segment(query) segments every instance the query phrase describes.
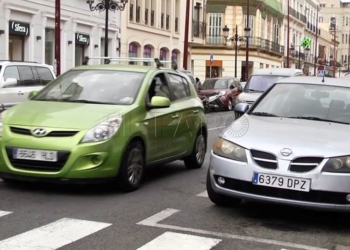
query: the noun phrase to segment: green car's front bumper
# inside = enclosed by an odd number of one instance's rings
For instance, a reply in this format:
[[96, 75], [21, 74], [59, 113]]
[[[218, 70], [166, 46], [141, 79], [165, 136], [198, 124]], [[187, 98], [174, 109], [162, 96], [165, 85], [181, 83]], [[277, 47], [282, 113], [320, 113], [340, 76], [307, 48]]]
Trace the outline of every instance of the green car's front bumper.
[[[125, 147], [128, 142], [128, 138], [121, 136], [116, 138], [117, 140], [109, 140], [101, 142], [87, 143], [79, 143], [87, 131], [80, 131], [74, 135], [70, 136], [55, 136], [35, 137], [31, 135], [14, 133], [11, 132], [9, 127], [5, 126], [3, 133], [4, 137], [0, 137], [0, 177], [11, 179], [35, 180], [50, 181], [80, 181], [87, 182], [110, 178], [117, 176]], [[57, 162], [52, 162], [29, 160], [17, 160], [13, 158], [13, 148], [57, 151]], [[51, 132], [63, 129], [54, 129], [50, 128]]]

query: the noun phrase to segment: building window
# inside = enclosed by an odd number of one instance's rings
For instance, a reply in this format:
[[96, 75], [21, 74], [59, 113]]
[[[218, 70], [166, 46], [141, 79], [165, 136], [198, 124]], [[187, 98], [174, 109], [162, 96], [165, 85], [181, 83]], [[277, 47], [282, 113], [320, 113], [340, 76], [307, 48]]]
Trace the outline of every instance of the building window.
[[[134, 58], [138, 56], [138, 45], [135, 43], [131, 43], [129, 46], [129, 56], [130, 58]], [[138, 64], [134, 62], [133, 62], [129, 62], [129, 64]]]
[[160, 51], [160, 59], [161, 61], [165, 61], [167, 58], [167, 49], [165, 48], [161, 48]]
[[319, 17], [319, 23], [323, 23], [324, 20], [323, 17]]
[[279, 44], [279, 24], [274, 24], [274, 36], [273, 41], [277, 44]]
[[265, 36], [265, 24], [266, 20], [265, 19], [261, 19], [261, 34], [260, 35], [262, 39], [266, 39]]
[[134, 12], [133, 14], [134, 10], [133, 6], [134, 8], [133, 4], [130, 4], [129, 11], [129, 21], [133, 21], [134, 14], [133, 16]]
[[223, 14], [219, 13], [210, 13], [209, 16], [209, 38], [208, 43], [211, 44], [223, 44], [222, 32], [223, 26], [222, 28]]
[[178, 56], [179, 54], [177, 50], [173, 50], [172, 53], [172, 59], [171, 60], [176, 62], [177, 64], [178, 62]]
[[45, 29], [45, 63], [49, 65], [54, 65], [55, 51], [55, 30], [53, 29]]
[[[144, 45], [144, 58], [151, 58], [152, 54], [152, 48], [150, 46], [146, 45], [145, 47]], [[144, 64], [143, 62], [144, 66], [150, 66], [151, 64], [151, 62], [144, 62]]]

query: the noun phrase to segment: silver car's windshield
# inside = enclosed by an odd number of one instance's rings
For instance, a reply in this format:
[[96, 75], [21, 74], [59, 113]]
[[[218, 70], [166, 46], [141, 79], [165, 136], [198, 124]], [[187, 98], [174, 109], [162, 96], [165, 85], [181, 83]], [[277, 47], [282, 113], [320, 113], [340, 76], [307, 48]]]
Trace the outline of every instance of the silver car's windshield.
[[252, 75], [247, 82], [244, 88], [243, 92], [264, 92], [272, 85], [282, 79], [288, 77], [286, 76], [266, 75]]
[[306, 84], [281, 83], [275, 85], [263, 99], [258, 103], [256, 107], [249, 111], [251, 115], [283, 117], [300, 119], [304, 119], [326, 121], [344, 123], [350, 123], [350, 88], [345, 88], [333, 86]]
[[87, 103], [111, 104], [120, 105], [129, 105], [134, 102], [139, 90], [145, 75], [144, 73], [112, 70], [71, 70], [58, 78], [48, 85], [36, 96], [31, 100], [42, 101], [76, 102]]

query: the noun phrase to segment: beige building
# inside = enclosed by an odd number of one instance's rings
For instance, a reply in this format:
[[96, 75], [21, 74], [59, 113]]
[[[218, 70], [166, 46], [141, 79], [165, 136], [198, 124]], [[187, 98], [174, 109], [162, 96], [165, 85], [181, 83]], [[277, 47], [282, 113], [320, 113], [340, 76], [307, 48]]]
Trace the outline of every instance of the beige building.
[[[336, 18], [337, 25], [336, 36], [339, 43], [339, 47], [335, 55], [335, 59], [337, 63], [338, 68], [341, 72], [345, 72], [349, 71], [350, 47], [349, 48], [350, 42], [350, 1], [330, 0], [320, 0], [321, 12], [319, 19], [319, 21], [329, 28], [332, 16]], [[330, 51], [329, 57], [328, 56], [327, 61], [331, 64], [333, 60], [330, 56], [334, 56], [334, 52]]]
[[122, 13], [121, 22], [121, 35], [120, 57], [143, 57], [152, 58], [156, 57], [168, 61], [173, 60], [177, 61], [179, 67], [182, 67], [183, 58], [184, 30], [186, 14], [186, 1], [182, 0], [129, 0], [129, 5], [127, 10]]
[[[244, 28], [245, 28], [247, 19], [246, 10], [243, 5], [245, 1], [243, 1], [241, 6], [217, 6], [208, 2], [202, 32], [200, 36], [201, 40], [191, 42], [190, 45], [191, 50], [192, 70], [194, 74], [202, 80], [209, 77], [231, 76], [235, 76], [245, 79], [246, 61], [246, 40]], [[283, 45], [283, 32], [280, 28], [283, 21], [283, 16], [282, 5], [278, 1], [273, 0], [271, 5], [263, 5], [260, 11], [256, 6], [256, 2], [252, 1], [253, 7], [250, 8], [249, 22], [251, 29], [249, 33], [249, 76], [255, 69], [264, 68], [277, 68], [282, 67], [282, 58], [284, 54], [285, 47]], [[237, 27], [237, 32], [240, 38], [237, 42], [237, 74], [235, 74], [235, 51], [236, 43], [234, 39]], [[239, 0], [234, 3], [239, 5]], [[210, 60], [212, 53], [212, 62]]]

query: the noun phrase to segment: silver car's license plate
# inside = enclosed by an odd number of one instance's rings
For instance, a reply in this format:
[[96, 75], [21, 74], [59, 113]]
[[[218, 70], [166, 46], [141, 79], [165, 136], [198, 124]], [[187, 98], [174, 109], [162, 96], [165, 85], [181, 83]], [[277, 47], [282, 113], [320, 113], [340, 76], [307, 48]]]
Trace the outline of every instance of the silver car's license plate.
[[253, 180], [253, 184], [258, 185], [271, 187], [284, 189], [295, 190], [299, 191], [308, 192], [310, 191], [311, 181], [310, 179], [306, 179], [290, 177], [276, 175], [266, 174], [254, 172]]

